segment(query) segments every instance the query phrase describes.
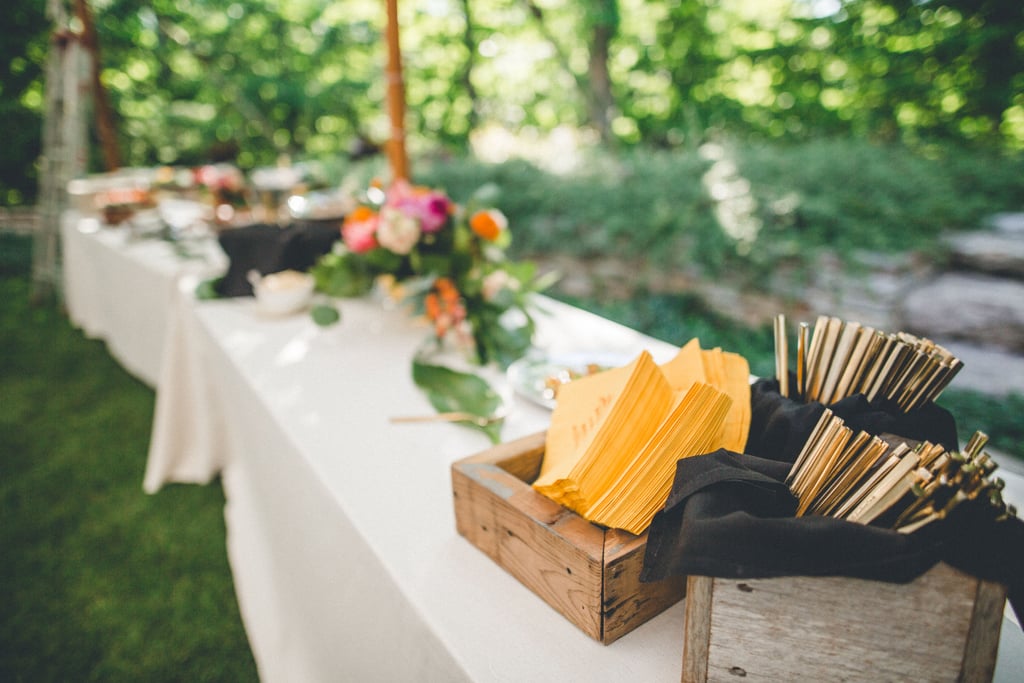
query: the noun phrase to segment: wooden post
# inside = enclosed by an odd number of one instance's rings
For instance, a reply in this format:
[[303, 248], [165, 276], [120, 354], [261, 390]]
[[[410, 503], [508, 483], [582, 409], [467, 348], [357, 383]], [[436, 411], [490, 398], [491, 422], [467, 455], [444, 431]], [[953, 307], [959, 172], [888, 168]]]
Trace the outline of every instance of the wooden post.
[[121, 161], [117, 138], [113, 111], [100, 78], [101, 65], [99, 43], [91, 11], [85, 0], [75, 0], [75, 10], [82, 27], [81, 42], [91, 54], [91, 87], [93, 96], [97, 130], [107, 171], [115, 171], [121, 167]]
[[409, 178], [408, 161], [405, 144], [405, 99], [398, 21], [397, 0], [386, 0], [387, 8], [387, 28], [386, 33], [388, 52], [388, 60], [386, 73], [388, 105], [391, 124], [391, 133], [387, 148], [392, 171], [393, 180], [405, 180]]

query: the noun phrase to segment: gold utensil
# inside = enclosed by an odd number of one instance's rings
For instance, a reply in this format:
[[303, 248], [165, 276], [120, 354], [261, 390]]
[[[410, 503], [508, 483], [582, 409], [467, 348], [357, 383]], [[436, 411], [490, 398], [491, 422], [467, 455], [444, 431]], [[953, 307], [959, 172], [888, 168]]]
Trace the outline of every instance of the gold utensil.
[[503, 420], [506, 416], [507, 412], [501, 412], [488, 416], [482, 416], [463, 411], [440, 412], [432, 415], [406, 416], [394, 416], [390, 418], [390, 422], [395, 423], [418, 423], [442, 421], [443, 422], [469, 422], [478, 426], [483, 427], [497, 422]]
[[788, 347], [786, 333], [786, 323], [784, 314], [778, 314], [774, 321], [775, 360], [776, 366], [776, 377], [778, 381], [781, 396], [785, 397], [789, 397], [788, 354]]

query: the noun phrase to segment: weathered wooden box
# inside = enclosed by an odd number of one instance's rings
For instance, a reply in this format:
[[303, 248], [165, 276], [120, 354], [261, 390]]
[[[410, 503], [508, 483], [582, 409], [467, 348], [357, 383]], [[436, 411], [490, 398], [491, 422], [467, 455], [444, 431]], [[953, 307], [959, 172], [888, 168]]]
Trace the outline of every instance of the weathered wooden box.
[[688, 580], [682, 682], [691, 683], [710, 681], [843, 681], [850, 682], [909, 681], [992, 681], [1006, 594], [1004, 586], [979, 580], [941, 563], [908, 585], [835, 577], [794, 577], [740, 580], [690, 576]]
[[620, 530], [606, 529], [589, 522], [533, 490], [530, 484], [538, 475], [544, 452], [545, 436], [543, 432], [504, 444], [452, 464], [452, 481], [457, 531], [588, 635], [603, 643], [611, 643], [684, 597], [686, 585], [684, 577], [649, 584], [639, 582], [646, 539]]

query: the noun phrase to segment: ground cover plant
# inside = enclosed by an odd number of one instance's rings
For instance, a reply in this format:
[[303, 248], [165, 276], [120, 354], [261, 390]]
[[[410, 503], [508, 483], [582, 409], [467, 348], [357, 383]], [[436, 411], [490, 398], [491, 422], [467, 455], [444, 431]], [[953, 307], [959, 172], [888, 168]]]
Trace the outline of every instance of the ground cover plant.
[[944, 258], [938, 237], [947, 231], [977, 229], [991, 213], [1024, 209], [1024, 156], [954, 146], [913, 149], [897, 144], [882, 145], [856, 139], [823, 139], [791, 144], [726, 141], [693, 149], [608, 151], [596, 149], [582, 151], [579, 164], [571, 173], [556, 173], [522, 159], [496, 164], [449, 158], [419, 162], [414, 169], [418, 181], [446, 188], [456, 199], [469, 195], [483, 184], [493, 184], [499, 204], [517, 230], [513, 248], [519, 254], [568, 253], [583, 258], [609, 254], [642, 258], [664, 268], [688, 269], [707, 276], [728, 275], [754, 281], [782, 262], [809, 268], [817, 252], [828, 249], [847, 260], [855, 250], [918, 251], [938, 260]]
[[0, 681], [256, 681], [256, 670], [241, 623], [226, 555], [222, 489], [217, 482], [208, 486], [171, 486], [150, 497], [141, 490], [155, 394], [120, 368], [101, 342], [84, 339], [57, 308], [29, 306], [28, 279], [10, 256], [28, 251], [3, 236], [0, 251], [4, 254], [0, 291], [0, 523], [0, 586]]

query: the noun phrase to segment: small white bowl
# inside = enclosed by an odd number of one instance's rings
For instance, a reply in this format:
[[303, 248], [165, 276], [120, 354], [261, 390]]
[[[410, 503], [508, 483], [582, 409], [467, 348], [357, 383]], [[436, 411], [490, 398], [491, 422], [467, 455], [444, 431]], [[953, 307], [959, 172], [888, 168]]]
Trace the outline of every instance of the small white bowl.
[[309, 306], [314, 292], [315, 282], [312, 275], [293, 270], [286, 270], [260, 277], [250, 272], [250, 278], [258, 307], [262, 312], [273, 315], [288, 315], [304, 309]]

